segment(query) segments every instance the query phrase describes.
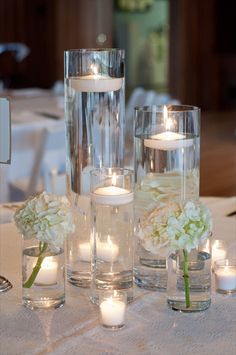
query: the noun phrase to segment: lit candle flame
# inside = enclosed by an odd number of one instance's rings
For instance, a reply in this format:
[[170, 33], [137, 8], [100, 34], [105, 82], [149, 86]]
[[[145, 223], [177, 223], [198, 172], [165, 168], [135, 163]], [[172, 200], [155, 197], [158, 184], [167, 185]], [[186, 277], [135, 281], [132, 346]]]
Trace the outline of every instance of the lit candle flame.
[[116, 184], [117, 177], [115, 172], [114, 174], [113, 172], [112, 179], [112, 185], [115, 186]]

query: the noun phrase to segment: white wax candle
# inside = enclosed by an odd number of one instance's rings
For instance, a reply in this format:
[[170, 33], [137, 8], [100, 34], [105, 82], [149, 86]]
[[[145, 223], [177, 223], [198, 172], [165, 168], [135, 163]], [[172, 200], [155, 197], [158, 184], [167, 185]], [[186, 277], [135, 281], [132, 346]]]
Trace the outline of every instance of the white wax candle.
[[225, 266], [225, 267], [215, 270], [215, 283], [216, 289], [228, 291], [232, 290], [236, 290], [236, 268], [228, 267], [230, 266]]
[[186, 136], [182, 134], [174, 132], [171, 131], [171, 127], [173, 126], [173, 122], [171, 118], [168, 117], [168, 110], [166, 106], [164, 106], [163, 111], [163, 117], [165, 125], [166, 131], [158, 134], [152, 135], [149, 139], [145, 139], [144, 141], [144, 145], [149, 148], [163, 150], [167, 151], [190, 146], [193, 145], [193, 139], [186, 139]]
[[167, 131], [154, 135], [152, 135], [149, 139], [145, 139], [144, 141], [144, 145], [149, 148], [163, 150], [169, 151], [170, 150], [174, 150], [179, 148], [188, 147], [193, 145], [193, 139], [186, 139], [186, 136], [182, 134], [169, 131]]
[[83, 242], [85, 243], [80, 243], [79, 246], [79, 260], [87, 262], [90, 262], [91, 258], [91, 250], [90, 243], [88, 242]]
[[125, 321], [125, 314], [126, 304], [122, 301], [116, 300], [111, 297], [106, 300], [103, 301], [100, 305], [101, 316], [103, 325], [112, 327], [115, 326], [123, 325]]
[[116, 205], [120, 205], [127, 204], [133, 201], [133, 193], [126, 189], [121, 188], [116, 186], [109, 186], [105, 187], [97, 188], [91, 195], [92, 200], [97, 203], [101, 204]]
[[97, 258], [102, 260], [106, 262], [114, 262], [117, 260], [119, 252], [119, 248], [118, 245], [114, 244], [110, 238], [110, 236], [108, 236], [107, 242], [99, 242], [98, 241], [96, 250], [97, 254]]
[[45, 257], [43, 261], [40, 269], [35, 280], [35, 284], [49, 285], [56, 284], [57, 282], [57, 273], [58, 265], [56, 261], [53, 261], [53, 257]]
[[122, 78], [114, 78], [104, 75], [94, 74], [83, 76], [71, 78], [71, 87], [77, 91], [84, 92], [104, 92], [115, 91], [119, 90], [122, 86]]

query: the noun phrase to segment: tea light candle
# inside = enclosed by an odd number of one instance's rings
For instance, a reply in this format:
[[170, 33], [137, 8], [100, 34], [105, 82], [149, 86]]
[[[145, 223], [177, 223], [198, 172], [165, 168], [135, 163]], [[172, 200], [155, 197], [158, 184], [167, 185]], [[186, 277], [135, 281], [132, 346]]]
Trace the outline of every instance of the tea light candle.
[[116, 181], [116, 176], [117, 175], [113, 174], [112, 179], [112, 185], [110, 186], [100, 187], [96, 189], [95, 190], [91, 195], [92, 201], [93, 201], [99, 204], [116, 205], [121, 205], [131, 203], [133, 200], [133, 193], [126, 189], [116, 186], [114, 186]]
[[91, 68], [91, 74], [78, 77], [71, 78], [71, 87], [77, 91], [84, 92], [102, 92], [115, 91], [119, 90], [122, 86], [122, 78], [113, 78], [107, 75], [104, 75], [98, 74], [98, 69], [96, 65], [92, 63]]
[[163, 114], [166, 128], [166, 131], [158, 134], [152, 135], [149, 139], [145, 139], [144, 141], [144, 145], [149, 148], [163, 150], [167, 151], [185, 147], [188, 147], [193, 145], [193, 139], [186, 139], [186, 136], [182, 134], [170, 131], [170, 129], [172, 125], [172, 121], [168, 116], [168, 111], [166, 106], [164, 106]]
[[117, 260], [119, 252], [119, 248], [118, 245], [114, 244], [111, 239], [109, 235], [108, 234], [107, 242], [98, 242], [97, 245], [97, 257], [102, 260], [106, 262], [114, 262]]
[[111, 297], [101, 302], [100, 306], [101, 318], [102, 324], [106, 327], [113, 328], [113, 329], [117, 328], [121, 328], [124, 325], [125, 321], [125, 314], [126, 306], [125, 302], [120, 300], [114, 299]]
[[90, 243], [88, 242], [83, 242], [85, 243], [80, 243], [79, 246], [79, 258], [81, 261], [90, 262], [91, 258], [91, 250]]
[[223, 267], [219, 266], [218, 268], [216, 264], [215, 271], [215, 282], [216, 290], [221, 291], [221, 290], [226, 292], [225, 293], [234, 291], [235, 293], [236, 291], [236, 267], [231, 266], [227, 265]]
[[45, 257], [43, 261], [40, 269], [35, 280], [35, 284], [49, 285], [56, 284], [57, 282], [57, 273], [58, 265], [56, 261], [53, 261], [53, 257]]

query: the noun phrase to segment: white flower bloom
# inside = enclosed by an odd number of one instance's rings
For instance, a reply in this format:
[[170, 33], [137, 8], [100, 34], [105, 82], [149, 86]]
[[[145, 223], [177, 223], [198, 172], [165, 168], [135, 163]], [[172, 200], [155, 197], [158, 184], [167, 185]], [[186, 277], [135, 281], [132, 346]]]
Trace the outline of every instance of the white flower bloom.
[[19, 207], [15, 213], [14, 218], [18, 230], [23, 234], [25, 239], [35, 238], [43, 242], [47, 243], [52, 247], [58, 247], [62, 245], [66, 236], [74, 231], [74, 225], [69, 202], [66, 197], [61, 197], [43, 192], [43, 193], [30, 198], [26, 202], [23, 206]]
[[171, 203], [163, 207], [159, 207], [153, 210], [140, 225], [138, 232], [138, 235], [144, 248], [153, 253], [165, 256], [176, 250], [184, 249], [189, 252], [193, 249], [198, 247], [209, 235], [212, 229], [212, 222], [209, 210], [204, 206], [199, 203], [195, 203], [190, 201], [183, 205], [176, 203]]

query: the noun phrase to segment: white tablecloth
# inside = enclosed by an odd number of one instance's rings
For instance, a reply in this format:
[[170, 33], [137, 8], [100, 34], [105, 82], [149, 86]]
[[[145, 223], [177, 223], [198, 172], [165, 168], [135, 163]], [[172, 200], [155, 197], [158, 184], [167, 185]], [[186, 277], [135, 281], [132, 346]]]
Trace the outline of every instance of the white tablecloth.
[[[4, 355], [29, 354], [70, 354], [88, 355], [92, 354], [107, 355], [141, 354], [148, 355], [234, 355], [236, 351], [235, 341], [236, 327], [236, 297], [216, 294], [213, 289], [211, 306], [207, 311], [200, 313], [187, 314], [171, 311], [166, 304], [166, 297], [164, 292], [151, 292], [135, 288], [135, 301], [128, 307], [126, 327], [119, 331], [113, 332], [104, 329], [99, 325], [98, 316], [98, 309], [88, 301], [87, 291], [67, 284], [66, 303], [62, 309], [46, 311], [31, 311], [21, 306], [21, 263], [20, 259], [21, 245], [21, 237], [17, 234], [14, 224], [0, 224], [0, 273], [11, 280], [14, 286], [12, 290], [6, 293], [0, 294], [0, 354]], [[235, 206], [235, 198], [204, 198], [203, 200], [212, 210], [214, 221], [214, 239], [225, 239], [231, 253], [236, 241], [236, 217], [225, 217]]]

